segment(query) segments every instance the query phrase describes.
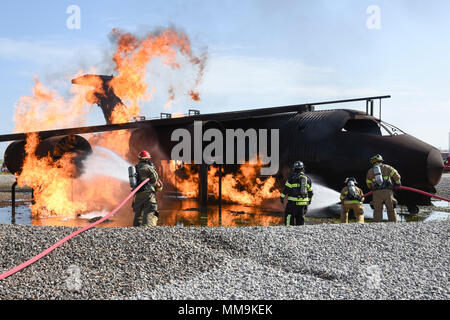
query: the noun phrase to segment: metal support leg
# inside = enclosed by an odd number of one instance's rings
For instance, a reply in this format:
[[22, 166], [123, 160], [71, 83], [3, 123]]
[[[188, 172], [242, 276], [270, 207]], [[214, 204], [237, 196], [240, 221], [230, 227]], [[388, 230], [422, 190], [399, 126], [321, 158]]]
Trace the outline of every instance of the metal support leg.
[[12, 184], [11, 191], [11, 224], [15, 224], [15, 194], [17, 183], [17, 181], [16, 181]]
[[381, 122], [381, 99], [379, 99], [379, 119]]
[[198, 191], [199, 199], [199, 209], [200, 225], [203, 226], [207, 226], [207, 222], [208, 218], [207, 216], [207, 212], [208, 184], [208, 166], [204, 163], [200, 165], [199, 172], [199, 193]]
[[207, 205], [207, 201], [208, 193], [207, 195], [208, 177], [208, 170], [207, 165], [203, 163], [203, 164], [200, 165], [199, 176], [199, 191], [198, 193], [199, 197], [199, 201], [200, 207], [206, 207]]
[[221, 226], [221, 218], [222, 194], [222, 165], [219, 165], [219, 193], [218, 198], [219, 218], [219, 226]]

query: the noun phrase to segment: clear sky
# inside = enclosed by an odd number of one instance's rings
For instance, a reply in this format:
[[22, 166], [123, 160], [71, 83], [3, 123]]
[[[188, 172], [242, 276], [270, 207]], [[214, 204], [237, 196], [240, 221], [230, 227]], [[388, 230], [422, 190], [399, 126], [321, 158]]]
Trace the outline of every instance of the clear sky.
[[[306, 1], [296, 0], [198, 0], [60, 1], [49, 0], [33, 1], [16, 0], [3, 3], [0, 13], [0, 84], [1, 102], [0, 133], [10, 133], [13, 129], [14, 104], [22, 96], [31, 94], [33, 77], [37, 77], [50, 87], [57, 86], [62, 95], [69, 91], [69, 77], [82, 68], [97, 66], [100, 71], [109, 71], [104, 62], [105, 52], [111, 51], [108, 35], [113, 27], [133, 32], [152, 31], [161, 27], [175, 26], [188, 34], [195, 51], [200, 52], [207, 47], [208, 57], [206, 72], [199, 89], [202, 100], [196, 103], [181, 99], [173, 107], [173, 111], [186, 113], [189, 108], [199, 109], [204, 113], [292, 104], [384, 94], [392, 94], [392, 99], [383, 103], [383, 119], [438, 148], [447, 149], [450, 129], [450, 98], [448, 94], [450, 81], [450, 1], [392, 0], [381, 1], [349, 0]], [[157, 116], [163, 109], [167, 94], [156, 92], [154, 100], [146, 104], [141, 113], [148, 117]], [[81, 11], [80, 29], [69, 30], [66, 25], [69, 14], [65, 12], [70, 5], [77, 5]], [[379, 7], [379, 29], [370, 29], [366, 23], [373, 17], [373, 11], [366, 13], [370, 5]], [[100, 110], [94, 107], [88, 125], [104, 124]], [[338, 106], [363, 110], [363, 103]], [[8, 143], [0, 143], [0, 150], [2, 154]]]

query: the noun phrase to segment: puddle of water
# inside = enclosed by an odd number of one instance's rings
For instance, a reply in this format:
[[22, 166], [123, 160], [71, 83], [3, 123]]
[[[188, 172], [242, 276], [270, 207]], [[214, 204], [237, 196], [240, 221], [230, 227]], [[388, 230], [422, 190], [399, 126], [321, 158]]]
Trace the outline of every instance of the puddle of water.
[[[233, 204], [223, 204], [221, 210], [220, 214], [218, 205], [210, 205], [203, 210], [198, 209], [198, 200], [182, 199], [164, 199], [164, 202], [160, 205], [158, 225], [177, 226], [208, 226], [212, 227], [225, 226], [262, 226], [279, 225], [283, 224], [283, 214], [280, 203], [280, 211], [266, 207], [250, 207]], [[30, 209], [26, 206], [16, 206], [15, 223], [27, 225], [58, 226], [83, 227], [92, 223], [96, 218], [105, 216], [109, 211], [92, 212], [73, 218], [62, 218], [58, 217], [46, 218], [32, 218]], [[134, 214], [130, 204], [126, 205], [113, 216], [99, 225], [103, 227], [125, 227], [133, 225]], [[12, 223], [11, 207], [0, 208], [0, 223], [8, 224]]]
[[[411, 220], [407, 211], [406, 208], [397, 207], [396, 209], [398, 216], [398, 222], [417, 221], [428, 221], [445, 220], [450, 217], [450, 212], [434, 211], [427, 213], [427, 217], [425, 218], [418, 216], [413, 216], [416, 218]], [[313, 210], [309, 211], [307, 215], [308, 217], [325, 218], [329, 217], [339, 218], [341, 210], [341, 204], [335, 204], [321, 210]], [[364, 210], [364, 215], [365, 219], [373, 219], [373, 210], [369, 204], [363, 204]], [[388, 221], [387, 209], [383, 206], [383, 221]]]
[[[374, 211], [373, 210], [370, 206], [370, 204], [363, 204], [364, 210], [364, 215], [365, 219], [373, 219], [374, 215]], [[383, 206], [382, 217], [382, 218], [384, 221], [388, 221], [388, 216], [387, 211], [385, 206]], [[402, 213], [402, 212], [401, 208], [397, 207], [396, 210], [397, 214], [400, 214]], [[399, 215], [398, 218], [399, 221], [402, 221], [402, 219]], [[404, 212], [406, 214], [408, 214], [405, 209]]]
[[[226, 226], [267, 226], [283, 224], [283, 208], [278, 201], [271, 203], [272, 207], [250, 207], [237, 204], [223, 204], [220, 213], [218, 205], [212, 204], [200, 211], [197, 200], [189, 199], [183, 199], [165, 198], [160, 205], [158, 225], [175, 226], [207, 226], [211, 227]], [[84, 227], [109, 213], [108, 210], [87, 213], [75, 218], [32, 218], [30, 209], [25, 205], [18, 205], [13, 219], [10, 206], [0, 208], [0, 224], [10, 224], [54, 226]], [[133, 225], [134, 215], [129, 202], [112, 217], [99, 225], [103, 227], [128, 227]], [[307, 217], [320, 218], [338, 218], [341, 210], [339, 203], [323, 208], [313, 208], [308, 211]], [[429, 213], [423, 221], [432, 221], [448, 219], [450, 215], [448, 212], [433, 211]], [[373, 219], [373, 211], [368, 204], [364, 204], [365, 219]], [[387, 212], [383, 209], [383, 220], [388, 221]], [[405, 222], [405, 218], [399, 215], [399, 222]], [[397, 207], [397, 212], [401, 214], [401, 209]]]
[[3, 224], [10, 224], [12, 223], [22, 225], [30, 225], [32, 222], [30, 209], [25, 205], [18, 205], [15, 209], [15, 214], [14, 218], [12, 217], [11, 212], [11, 206], [4, 207], [0, 208], [0, 223]]
[[432, 211], [428, 217], [423, 220], [424, 222], [435, 221], [439, 221], [446, 220], [450, 219], [450, 212], [434, 211]]
[[434, 201], [433, 199], [432, 203], [434, 206], [439, 207], [450, 207], [450, 202], [449, 202], [442, 200], [438, 200]]
[[[326, 208], [324, 208], [320, 210], [311, 210], [308, 212], [308, 216], [320, 218], [333, 217], [340, 218], [341, 206], [340, 204], [334, 204]], [[364, 215], [365, 219], [373, 219], [373, 210], [370, 206], [369, 204], [363, 204], [364, 210]], [[388, 220], [388, 216], [385, 207], [383, 207], [383, 220]], [[401, 211], [397, 209], [397, 214]]]

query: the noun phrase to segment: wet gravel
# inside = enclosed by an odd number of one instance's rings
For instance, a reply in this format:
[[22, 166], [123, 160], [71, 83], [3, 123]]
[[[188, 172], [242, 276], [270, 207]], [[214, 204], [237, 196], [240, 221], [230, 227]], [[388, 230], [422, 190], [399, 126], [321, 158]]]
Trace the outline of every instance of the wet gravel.
[[450, 199], [450, 173], [445, 173], [447, 174], [443, 174], [440, 182], [436, 187], [437, 192], [436, 194], [442, 197]]
[[[295, 227], [242, 227], [238, 228], [176, 227], [113, 228], [98, 228], [85, 232], [23, 271], [0, 282], [0, 299], [449, 299], [449, 234], [450, 220], [437, 222], [395, 224], [391, 223], [310, 225]], [[45, 249], [75, 229], [71, 228], [9, 225], [0, 225], [0, 271], [6, 271]]]
[[[439, 184], [435, 187], [436, 189], [436, 195], [448, 199], [450, 199], [450, 175], [448, 172], [447, 174], [443, 174], [443, 175]], [[437, 211], [450, 212], [450, 204], [447, 202], [443, 201], [439, 201], [435, 199], [432, 199], [432, 205], [430, 206], [421, 206], [422, 211], [426, 212], [433, 211]]]

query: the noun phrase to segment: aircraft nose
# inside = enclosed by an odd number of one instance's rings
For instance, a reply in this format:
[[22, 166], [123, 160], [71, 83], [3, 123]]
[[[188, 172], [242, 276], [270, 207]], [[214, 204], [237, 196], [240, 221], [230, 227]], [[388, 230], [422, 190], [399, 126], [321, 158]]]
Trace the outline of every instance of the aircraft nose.
[[427, 160], [427, 170], [428, 180], [430, 184], [434, 186], [438, 184], [441, 178], [443, 172], [444, 164], [440, 153], [437, 149], [433, 149], [429, 152]]

